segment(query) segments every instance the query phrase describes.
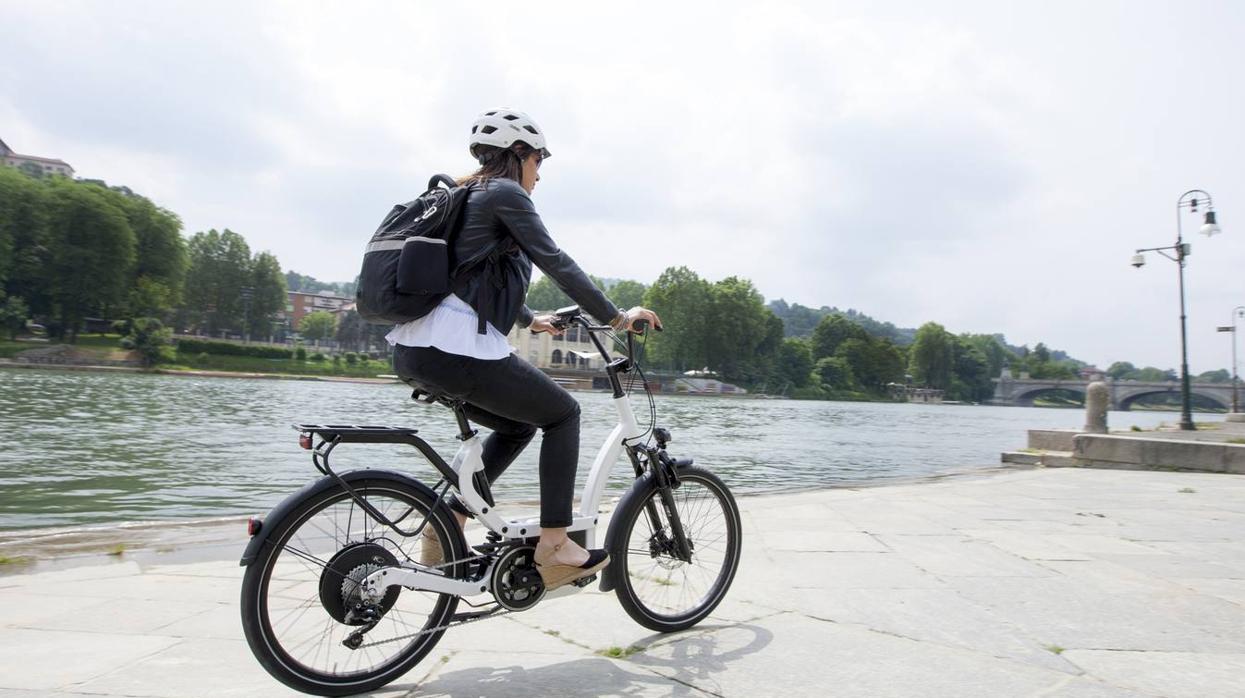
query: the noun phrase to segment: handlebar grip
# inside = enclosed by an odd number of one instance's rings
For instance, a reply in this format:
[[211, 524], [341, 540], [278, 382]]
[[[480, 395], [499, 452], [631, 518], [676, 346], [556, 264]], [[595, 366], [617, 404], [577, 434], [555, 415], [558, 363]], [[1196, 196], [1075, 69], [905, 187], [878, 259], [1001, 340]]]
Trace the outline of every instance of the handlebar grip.
[[632, 331], [638, 333], [642, 333], [646, 331], [650, 322], [646, 319], [641, 318], [636, 320], [632, 323]]

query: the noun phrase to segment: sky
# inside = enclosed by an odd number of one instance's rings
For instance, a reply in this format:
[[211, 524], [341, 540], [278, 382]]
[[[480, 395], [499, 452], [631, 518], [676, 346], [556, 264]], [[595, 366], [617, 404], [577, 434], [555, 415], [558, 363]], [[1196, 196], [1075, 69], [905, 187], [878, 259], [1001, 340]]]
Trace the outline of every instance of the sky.
[[1128, 264], [1135, 249], [1175, 243], [1178, 197], [1194, 187], [1211, 192], [1224, 234], [1208, 239], [1198, 234], [1204, 207], [1179, 218], [1193, 251], [1185, 270], [1190, 364], [1194, 373], [1230, 365], [1230, 335], [1215, 332], [1245, 300], [1245, 115], [1239, 70], [1245, 63], [1245, 4], [1230, 2], [861, 2], [749, 3], [84, 2], [0, 0], [0, 137], [17, 152], [65, 159], [83, 176], [128, 186], [183, 217], [186, 233], [229, 227], [291, 269], [327, 281], [354, 278], [366, 240], [393, 203], [414, 198], [434, 173], [465, 174], [473, 169], [466, 142], [475, 115], [505, 105], [529, 112], [545, 131], [554, 157], [543, 165], [533, 200], [558, 243], [593, 275], [651, 282], [668, 266], [688, 266], [707, 279], [748, 277], [768, 300], [852, 309], [910, 328], [932, 320], [957, 333], [1003, 333], [1012, 345], [1044, 343], [1104, 368], [1116, 360], [1175, 369], [1180, 361], [1178, 266], [1152, 253], [1141, 270]]

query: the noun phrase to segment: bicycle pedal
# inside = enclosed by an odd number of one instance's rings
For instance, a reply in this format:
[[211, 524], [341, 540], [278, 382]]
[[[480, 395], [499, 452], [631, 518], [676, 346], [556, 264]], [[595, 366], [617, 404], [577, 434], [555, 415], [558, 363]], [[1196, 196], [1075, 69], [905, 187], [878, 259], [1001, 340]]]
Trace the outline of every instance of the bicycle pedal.
[[593, 582], [597, 580], [598, 576], [597, 574], [593, 574], [576, 580], [570, 583], [574, 586], [580, 588], [584, 588]]

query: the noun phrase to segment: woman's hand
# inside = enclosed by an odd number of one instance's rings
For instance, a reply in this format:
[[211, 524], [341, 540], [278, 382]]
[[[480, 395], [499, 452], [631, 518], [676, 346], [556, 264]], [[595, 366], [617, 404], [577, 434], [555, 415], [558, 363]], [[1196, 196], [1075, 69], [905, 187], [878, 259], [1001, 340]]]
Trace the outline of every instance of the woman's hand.
[[662, 324], [660, 319], [656, 313], [651, 310], [638, 306], [630, 309], [620, 314], [618, 323], [611, 323], [615, 330], [625, 330], [636, 332], [634, 328], [635, 323], [640, 320], [645, 320], [654, 328], [658, 330], [662, 330]]
[[533, 316], [534, 317], [528, 328], [532, 333], [546, 332], [552, 335], [561, 335], [564, 331], [554, 326], [552, 322], [555, 316], [551, 314]]

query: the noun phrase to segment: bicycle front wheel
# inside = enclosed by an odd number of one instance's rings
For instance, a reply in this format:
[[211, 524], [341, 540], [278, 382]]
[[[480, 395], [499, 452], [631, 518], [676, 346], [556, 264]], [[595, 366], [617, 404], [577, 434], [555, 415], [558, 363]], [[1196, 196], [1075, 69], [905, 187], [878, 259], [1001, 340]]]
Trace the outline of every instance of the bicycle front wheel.
[[[329, 696], [344, 695], [373, 690], [401, 676], [423, 658], [439, 640], [457, 605], [457, 596], [392, 587], [379, 603], [380, 616], [371, 629], [365, 628], [375, 616], [359, 617], [359, 583], [375, 570], [420, 559], [421, 536], [405, 538], [367, 514], [343, 488], [335, 486], [301, 501], [272, 531], [267, 545], [244, 573], [241, 601], [243, 626], [250, 648], [266, 670], [283, 683], [302, 692]], [[466, 545], [450, 513], [429, 494], [396, 479], [355, 479], [349, 484], [377, 511], [404, 529], [414, 528], [432, 511], [427, 528], [442, 542], [447, 559], [462, 559]], [[365, 631], [352, 648], [351, 634]]]
[[[616, 513], [616, 524], [623, 527], [610, 552], [617, 582], [616, 593], [626, 612], [642, 626], [660, 632], [673, 632], [691, 627], [706, 617], [725, 598], [739, 565], [742, 536], [739, 509], [725, 483], [708, 471], [693, 466], [678, 469], [680, 485], [669, 491], [669, 499], [664, 502], [661, 490], [648, 477], [641, 481], [646, 490]], [[677, 517], [691, 550], [691, 560], [685, 561], [678, 557], [672, 516]]]

